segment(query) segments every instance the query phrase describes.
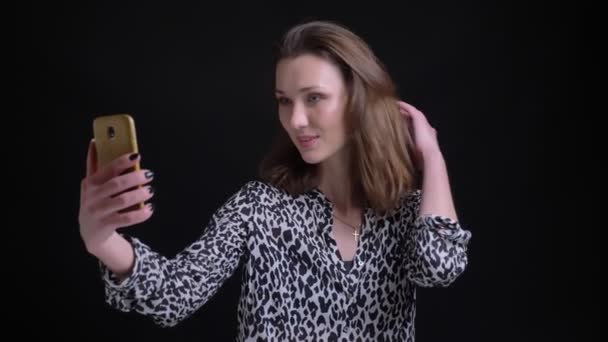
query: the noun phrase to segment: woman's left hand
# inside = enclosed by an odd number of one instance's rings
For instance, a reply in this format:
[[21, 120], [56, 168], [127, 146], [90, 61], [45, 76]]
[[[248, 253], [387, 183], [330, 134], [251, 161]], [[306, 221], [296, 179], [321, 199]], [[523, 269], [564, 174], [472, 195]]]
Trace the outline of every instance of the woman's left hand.
[[413, 140], [415, 144], [415, 149], [418, 154], [417, 158], [421, 159], [420, 162], [424, 162], [425, 157], [431, 154], [440, 153], [440, 150], [438, 142], [436, 129], [431, 126], [422, 112], [406, 102], [401, 101], [397, 101], [401, 113], [407, 118]]

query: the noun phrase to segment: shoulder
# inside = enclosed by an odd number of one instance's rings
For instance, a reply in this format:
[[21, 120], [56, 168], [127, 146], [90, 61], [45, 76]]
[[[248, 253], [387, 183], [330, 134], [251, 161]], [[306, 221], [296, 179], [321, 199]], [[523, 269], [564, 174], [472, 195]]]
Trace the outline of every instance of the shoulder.
[[255, 179], [246, 182], [241, 186], [241, 191], [264, 194], [272, 194], [279, 195], [284, 192], [270, 183]]
[[404, 195], [404, 203], [407, 205], [419, 205], [422, 197], [422, 189], [414, 189]]
[[395, 209], [398, 214], [401, 215], [409, 216], [417, 213], [420, 206], [422, 195], [422, 189], [413, 189], [406, 192], [401, 196]]
[[262, 181], [257, 179], [248, 181], [242, 185], [238, 192], [240, 194], [259, 203], [270, 203], [279, 200], [283, 199], [289, 194], [281, 189], [267, 182]]

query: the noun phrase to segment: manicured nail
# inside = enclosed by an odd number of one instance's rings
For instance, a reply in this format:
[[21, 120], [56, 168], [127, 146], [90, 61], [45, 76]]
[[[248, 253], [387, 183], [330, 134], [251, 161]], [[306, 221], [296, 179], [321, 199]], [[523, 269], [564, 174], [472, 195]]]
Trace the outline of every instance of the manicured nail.
[[130, 155], [129, 159], [132, 161], [138, 158], [139, 154], [138, 153], [134, 153]]
[[150, 194], [154, 194], [155, 189], [153, 188], [155, 187], [150, 186], [149, 185], [148, 190]]
[[152, 178], [154, 174], [152, 171], [148, 171], [145, 173], [145, 177], [148, 179]]

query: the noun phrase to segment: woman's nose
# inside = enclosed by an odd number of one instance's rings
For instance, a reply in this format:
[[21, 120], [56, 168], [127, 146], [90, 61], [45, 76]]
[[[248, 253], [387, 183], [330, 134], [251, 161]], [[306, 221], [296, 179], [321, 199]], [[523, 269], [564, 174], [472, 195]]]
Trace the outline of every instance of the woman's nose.
[[308, 125], [308, 119], [306, 110], [303, 106], [299, 105], [296, 103], [293, 107], [290, 123], [293, 129], [299, 129]]

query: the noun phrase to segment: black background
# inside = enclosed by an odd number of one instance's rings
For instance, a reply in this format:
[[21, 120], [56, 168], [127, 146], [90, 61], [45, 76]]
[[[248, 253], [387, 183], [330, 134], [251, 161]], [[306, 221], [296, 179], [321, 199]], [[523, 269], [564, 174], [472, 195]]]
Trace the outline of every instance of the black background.
[[371, 3], [341, 5], [294, 3], [243, 5], [230, 3], [186, 5], [166, 2], [117, 3], [102, 2], [27, 4], [18, 10], [17, 39], [19, 52], [16, 70], [26, 96], [20, 107], [36, 146], [24, 155], [33, 162], [35, 201], [45, 204], [28, 219], [41, 219], [36, 230], [43, 239], [43, 258], [35, 260], [35, 294], [27, 298], [37, 305], [24, 307], [17, 317], [32, 329], [45, 322], [51, 325], [42, 333], [61, 338], [168, 341], [228, 341], [235, 337], [240, 270], [230, 279], [216, 296], [189, 319], [173, 329], [161, 329], [142, 316], [117, 312], [105, 305], [96, 260], [86, 253], [80, 239], [77, 222], [80, 178], [84, 176], [86, 151], [95, 115], [129, 112], [136, 120], [143, 167], [155, 170], [156, 212], [150, 221], [128, 230], [168, 257], [178, 252], [199, 235], [215, 209], [244, 183], [256, 176], [257, 165], [279, 127], [273, 97], [273, 49], [283, 31], [306, 18], [337, 20], [361, 35], [382, 60], [397, 83], [402, 99], [420, 108], [437, 130], [450, 174], [459, 217], [473, 234], [469, 254], [469, 269], [448, 289], [420, 289], [418, 295], [417, 341], [511, 341], [568, 340], [574, 335], [573, 318], [567, 311], [572, 288], [565, 279], [575, 265], [575, 257], [564, 257], [569, 241], [559, 230], [570, 222], [564, 213], [567, 186], [555, 187], [561, 154], [572, 152], [559, 116], [570, 106], [571, 46], [573, 33], [571, 11], [566, 5], [496, 1]]

